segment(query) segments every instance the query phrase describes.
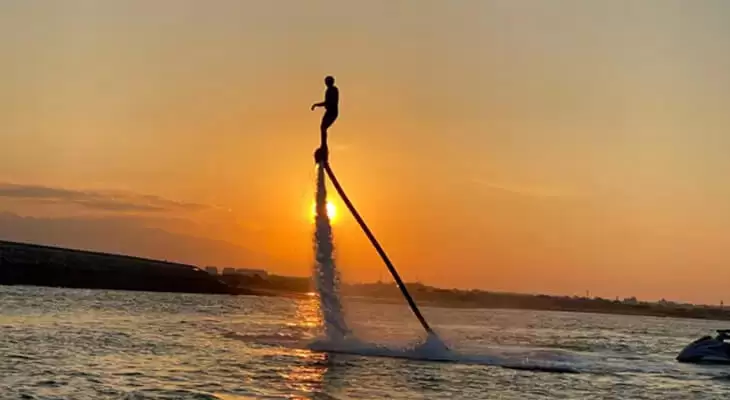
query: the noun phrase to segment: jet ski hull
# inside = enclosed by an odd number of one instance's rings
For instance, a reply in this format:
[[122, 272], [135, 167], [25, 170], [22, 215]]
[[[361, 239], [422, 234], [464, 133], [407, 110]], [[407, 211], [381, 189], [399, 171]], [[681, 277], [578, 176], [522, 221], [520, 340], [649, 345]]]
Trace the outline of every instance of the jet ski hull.
[[730, 344], [709, 336], [696, 340], [683, 349], [676, 358], [676, 360], [683, 363], [704, 364], [715, 364], [730, 365]]

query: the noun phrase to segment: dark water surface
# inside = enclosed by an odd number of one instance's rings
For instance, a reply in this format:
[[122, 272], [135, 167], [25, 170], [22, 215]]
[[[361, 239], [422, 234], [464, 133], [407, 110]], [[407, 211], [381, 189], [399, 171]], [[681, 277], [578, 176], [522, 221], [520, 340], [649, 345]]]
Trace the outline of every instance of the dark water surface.
[[[123, 292], [0, 286], [0, 399], [218, 399], [283, 398], [328, 399], [553, 399], [641, 399], [730, 398], [730, 367], [714, 367], [677, 364], [673, 357], [689, 341], [723, 326], [721, 322], [645, 317], [508, 310], [471, 310], [424, 308], [424, 313], [464, 361], [450, 363], [313, 352], [305, 346], [319, 334], [318, 301], [276, 298]], [[348, 319], [363, 339], [396, 348], [416, 339], [420, 329], [405, 307], [350, 302], [347, 306]], [[578, 370], [579, 374], [532, 372], [502, 368], [498, 364], [553, 365]]]

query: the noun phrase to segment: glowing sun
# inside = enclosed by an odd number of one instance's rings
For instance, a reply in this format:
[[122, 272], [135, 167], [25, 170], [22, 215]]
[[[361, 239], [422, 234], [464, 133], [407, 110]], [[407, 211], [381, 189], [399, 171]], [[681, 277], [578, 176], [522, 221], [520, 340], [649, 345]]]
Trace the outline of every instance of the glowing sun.
[[330, 219], [332, 220], [336, 218], [337, 216], [337, 210], [334, 204], [333, 203], [327, 202], [326, 207], [327, 214]]
[[[335, 221], [333, 220], [337, 219], [338, 213], [336, 206], [332, 203], [328, 201], [326, 204], [326, 209], [327, 215], [330, 220], [331, 221]], [[316, 205], [314, 202], [311, 207], [311, 212], [312, 218], [316, 217]]]

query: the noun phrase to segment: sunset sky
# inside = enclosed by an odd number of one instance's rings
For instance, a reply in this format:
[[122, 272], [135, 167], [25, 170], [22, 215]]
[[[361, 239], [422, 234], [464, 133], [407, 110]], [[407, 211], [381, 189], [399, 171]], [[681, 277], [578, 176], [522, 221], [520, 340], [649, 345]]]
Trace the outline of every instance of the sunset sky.
[[[312, 208], [315, 172], [312, 153], [317, 144], [321, 111], [310, 112], [309, 105], [324, 98], [323, 76], [333, 74], [341, 95], [340, 117], [330, 131], [331, 165], [406, 280], [448, 287], [559, 294], [669, 299], [717, 304], [730, 301], [730, 111], [730, 1], [567, 1], [488, 0], [250, 1], [7, 1], [0, 2], [0, 204], [2, 237], [211, 264], [260, 267], [275, 273], [307, 275], [312, 265]], [[339, 267], [347, 281], [372, 281], [389, 275], [337, 197], [331, 198], [339, 213], [334, 226]]]

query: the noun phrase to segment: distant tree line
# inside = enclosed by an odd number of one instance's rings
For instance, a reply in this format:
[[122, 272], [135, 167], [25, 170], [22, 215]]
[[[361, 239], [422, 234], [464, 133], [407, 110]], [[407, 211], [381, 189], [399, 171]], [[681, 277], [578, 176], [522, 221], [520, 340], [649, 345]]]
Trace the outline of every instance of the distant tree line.
[[[730, 320], [730, 310], [720, 307], [680, 304], [664, 300], [657, 302], [642, 302], [633, 297], [621, 300], [617, 299], [610, 300], [598, 297], [558, 296], [494, 292], [479, 290], [442, 289], [417, 283], [406, 283], [407, 288], [419, 304], [447, 307], [523, 309], [586, 312], [690, 318]], [[284, 292], [302, 294], [315, 290], [311, 278], [270, 275], [268, 279], [257, 277], [228, 277], [226, 282], [232, 285], [255, 290], [264, 290], [270, 292]], [[403, 301], [400, 291], [394, 283], [373, 283], [343, 284], [341, 289], [343, 296], [368, 301], [393, 303]]]

